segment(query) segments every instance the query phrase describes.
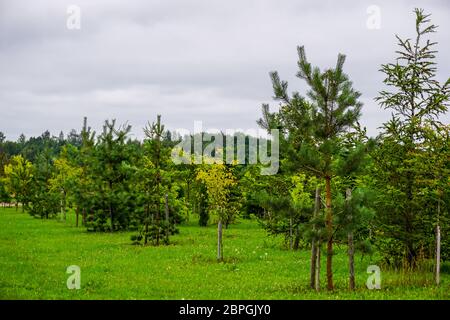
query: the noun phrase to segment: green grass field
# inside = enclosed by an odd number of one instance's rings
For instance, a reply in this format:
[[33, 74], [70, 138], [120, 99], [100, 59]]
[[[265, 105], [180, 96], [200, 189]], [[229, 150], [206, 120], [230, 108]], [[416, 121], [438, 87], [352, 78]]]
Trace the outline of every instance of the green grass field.
[[[172, 238], [172, 244], [168, 246], [154, 247], [133, 246], [130, 241], [130, 233], [99, 234], [86, 232], [84, 228], [74, 227], [74, 217], [70, 214], [67, 222], [35, 219], [27, 214], [8, 209], [0, 209], [0, 299], [7, 299], [449, 299], [450, 276], [443, 273], [441, 286], [437, 288], [432, 281], [432, 274], [407, 274], [382, 271], [382, 290], [368, 290], [365, 286], [367, 276], [366, 269], [368, 265], [375, 263], [375, 258], [356, 256], [357, 289], [354, 293], [347, 290], [347, 259], [344, 248], [337, 247], [334, 262], [336, 290], [331, 293], [324, 290], [319, 293], [309, 290], [309, 250], [294, 252], [283, 249], [281, 238], [268, 237], [255, 221], [242, 220], [224, 232], [224, 250], [225, 262], [219, 263], [215, 262], [216, 227], [199, 228], [194, 222], [180, 226], [180, 233]], [[77, 264], [81, 269], [81, 290], [68, 290], [66, 284], [67, 278], [66, 267]], [[322, 263], [322, 283], [325, 284], [325, 267]]]

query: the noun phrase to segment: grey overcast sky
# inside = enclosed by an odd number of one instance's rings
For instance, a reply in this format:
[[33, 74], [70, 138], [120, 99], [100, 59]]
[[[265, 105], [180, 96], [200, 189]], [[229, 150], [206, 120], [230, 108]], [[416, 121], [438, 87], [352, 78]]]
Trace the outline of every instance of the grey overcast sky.
[[[450, 75], [450, 0], [410, 1], [371, 1], [227, 0], [162, 0], [158, 1], [80, 0], [0, 0], [0, 128], [10, 140], [15, 140], [23, 132], [26, 136], [39, 135], [47, 129], [55, 136], [62, 130], [66, 133], [73, 128], [80, 130], [84, 115], [88, 117], [89, 124], [98, 131], [104, 120], [116, 118], [119, 123], [128, 121], [133, 127], [133, 135], [141, 139], [143, 126], [161, 113], [166, 127], [193, 129], [193, 120], [202, 120], [204, 128], [255, 128], [262, 103], [270, 103], [274, 109], [278, 104], [272, 100], [272, 90], [268, 72], [277, 69], [282, 78], [289, 81], [290, 89], [304, 92], [305, 84], [296, 77], [297, 45], [305, 45], [309, 60], [322, 68], [334, 66], [338, 52], [347, 54], [345, 68], [364, 103], [362, 123], [373, 135], [390, 114], [382, 110], [372, 100], [382, 88], [383, 75], [378, 71], [380, 64], [394, 61], [396, 46], [395, 33], [405, 38], [414, 36], [414, 7], [421, 7], [432, 14], [432, 21], [440, 27], [432, 39], [438, 41], [438, 78], [441, 82]], [[68, 5], [77, 5], [81, 10], [80, 29], [67, 29]], [[367, 28], [367, 20], [375, 17], [371, 5], [380, 8], [380, 29]], [[450, 116], [446, 115], [442, 119], [449, 123]]]

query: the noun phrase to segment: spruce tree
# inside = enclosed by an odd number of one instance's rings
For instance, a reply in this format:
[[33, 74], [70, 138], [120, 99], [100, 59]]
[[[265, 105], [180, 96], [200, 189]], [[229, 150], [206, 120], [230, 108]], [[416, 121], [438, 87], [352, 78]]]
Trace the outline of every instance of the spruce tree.
[[423, 236], [426, 232], [422, 217], [423, 210], [420, 196], [420, 174], [412, 164], [417, 154], [422, 152], [421, 144], [428, 138], [424, 133], [424, 127], [428, 125], [433, 127], [439, 124], [439, 116], [447, 111], [449, 103], [450, 85], [450, 78], [442, 85], [436, 79], [435, 44], [428, 38], [437, 30], [436, 26], [430, 23], [429, 15], [425, 14], [422, 9], [415, 9], [415, 39], [402, 39], [396, 35], [399, 48], [395, 62], [382, 65], [381, 70], [386, 76], [384, 82], [388, 88], [380, 93], [376, 99], [380, 104], [382, 108], [392, 111], [392, 119], [383, 125], [383, 129], [379, 138], [381, 146], [374, 153], [374, 157], [377, 168], [375, 172], [382, 198], [380, 208], [380, 226], [386, 235], [399, 244], [395, 246], [396, 251], [394, 259], [397, 263], [401, 263], [404, 249], [409, 268], [415, 266], [419, 248], [423, 245]]

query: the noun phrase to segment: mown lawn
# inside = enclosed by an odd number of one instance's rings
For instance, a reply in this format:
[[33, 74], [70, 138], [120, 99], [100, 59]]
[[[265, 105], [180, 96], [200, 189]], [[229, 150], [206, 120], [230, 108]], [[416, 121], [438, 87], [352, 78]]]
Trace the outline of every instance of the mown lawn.
[[[319, 293], [309, 290], [309, 250], [291, 252], [282, 248], [282, 239], [268, 237], [255, 221], [242, 220], [224, 232], [224, 254], [226, 261], [222, 263], [215, 262], [216, 230], [214, 226], [200, 228], [193, 222], [180, 227], [180, 234], [173, 237], [171, 246], [145, 247], [131, 245], [130, 233], [103, 234], [86, 232], [84, 228], [75, 228], [72, 214], [66, 223], [56, 220], [39, 220], [11, 209], [0, 209], [0, 299], [7, 299], [449, 299], [450, 275], [442, 274], [442, 285], [438, 288], [432, 284], [432, 274], [407, 275], [382, 270], [382, 290], [369, 290], [365, 287], [367, 266], [375, 263], [375, 258], [356, 256], [357, 289], [354, 293], [347, 290], [347, 264], [345, 248], [337, 248], [334, 263], [336, 290], [331, 293], [324, 290]], [[67, 278], [66, 267], [77, 264], [81, 269], [81, 290], [68, 290], [66, 284]], [[322, 260], [322, 280], [325, 285], [325, 256]]]

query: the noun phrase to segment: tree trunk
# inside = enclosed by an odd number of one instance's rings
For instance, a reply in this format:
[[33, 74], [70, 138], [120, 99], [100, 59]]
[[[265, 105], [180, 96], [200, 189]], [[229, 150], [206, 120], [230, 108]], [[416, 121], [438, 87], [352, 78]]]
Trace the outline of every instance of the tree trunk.
[[110, 231], [113, 232], [114, 230], [114, 226], [113, 221], [114, 223], [113, 216], [113, 211], [111, 203], [109, 205], [109, 210], [111, 223], [111, 227]]
[[79, 225], [79, 207], [77, 206], [75, 210], [76, 210], [76, 227], [80, 226]]
[[320, 239], [317, 243], [316, 248], [316, 258], [315, 269], [316, 267], [315, 274], [315, 289], [316, 291], [320, 291], [320, 271], [321, 265], [320, 267], [321, 262], [320, 243]]
[[310, 285], [311, 289], [315, 289], [316, 285], [316, 270], [317, 256], [317, 252], [316, 241], [314, 238], [312, 241], [311, 253], [310, 270]]
[[[413, 180], [414, 178], [411, 171], [406, 171], [406, 196], [408, 201], [406, 209], [405, 224], [406, 233], [411, 235], [415, 233], [415, 229], [413, 225], [414, 217], [413, 200], [414, 196], [413, 185]], [[415, 246], [415, 242], [410, 236], [406, 240], [407, 253], [407, 257], [408, 267], [412, 270], [416, 268], [416, 260], [417, 254]], [[412, 143], [414, 140], [413, 133], [412, 132], [410, 138]], [[414, 152], [414, 148], [409, 150]]]
[[161, 195], [160, 194], [160, 182], [159, 177], [160, 179], [159, 172], [158, 170], [157, 175], [157, 196], [158, 194], [157, 203], [156, 222], [157, 229], [156, 238], [156, 245], [159, 246], [160, 240], [160, 230], [161, 232], [160, 219], [161, 215], [160, 208]]
[[192, 210], [194, 214], [195, 212], [195, 207], [194, 209], [195, 204], [193, 205], [192, 206], [191, 200], [190, 183], [188, 179], [187, 181], [187, 196], [188, 208], [186, 218], [186, 222], [189, 222], [190, 216], [190, 211]]
[[217, 259], [219, 262], [223, 260], [223, 256], [222, 239], [222, 232], [223, 234], [222, 225], [222, 221], [220, 217], [218, 224], [218, 235], [217, 252]]
[[289, 248], [292, 252], [293, 246], [293, 225], [292, 216], [289, 221]]
[[326, 224], [328, 236], [327, 247], [327, 290], [334, 290], [333, 279], [332, 263], [333, 253], [333, 237], [332, 214], [332, 210], [331, 203], [332, 205], [331, 186], [331, 177], [327, 175], [326, 180]]
[[299, 226], [297, 226], [297, 228], [295, 230], [294, 244], [293, 248], [295, 251], [299, 249], [300, 235], [299, 230]]
[[[407, 255], [407, 266], [412, 270], [416, 268], [416, 257], [417, 255], [415, 246], [415, 241], [413, 241], [410, 237], [406, 239]], [[414, 233], [414, 229], [411, 222], [412, 220], [412, 214], [408, 214], [408, 216], [406, 220], [406, 230], [408, 234], [412, 234]]]
[[[111, 224], [111, 230], [109, 231], [113, 232], [114, 230], [114, 220], [113, 209], [111, 201], [111, 198], [109, 198], [109, 209]], [[109, 181], [109, 190], [112, 194], [112, 185], [113, 187], [112, 181]]]
[[169, 215], [169, 210], [168, 199], [168, 195], [166, 192], [165, 197], [165, 211], [166, 229], [166, 242], [168, 245], [169, 241], [170, 226]]
[[438, 200], [437, 215], [436, 236], [436, 264], [435, 277], [436, 285], [439, 285], [440, 281], [440, 260], [441, 242], [440, 221], [440, 197]]
[[82, 212], [82, 222], [83, 226], [86, 226], [86, 209], [87, 208], [83, 207]]
[[436, 227], [436, 276], [435, 274], [436, 280], [436, 284], [439, 285], [440, 281], [440, 256], [441, 242], [441, 238], [440, 227], [438, 224]]
[[92, 224], [94, 223], [94, 211], [93, 207], [90, 207], [89, 209], [88, 216], [89, 214], [89, 219]]
[[63, 214], [64, 220], [65, 222], [67, 217], [66, 210], [66, 193], [64, 190], [63, 197]]
[[355, 281], [354, 262], [354, 250], [353, 233], [351, 230], [348, 234], [348, 245], [349, 265], [349, 289], [354, 291], [355, 287]]
[[64, 213], [63, 204], [63, 200], [61, 197], [60, 204], [60, 219], [63, 220], [64, 220]]
[[[316, 229], [314, 225], [313, 227], [313, 237], [311, 245], [311, 250], [310, 273], [310, 287], [317, 290], [319, 278], [317, 272], [318, 250], [318, 240], [315, 234]], [[318, 188], [317, 186], [315, 195], [314, 218], [316, 218], [317, 217], [320, 209], [320, 196], [321, 190], [319, 186]]]
[[144, 240], [144, 245], [147, 245], [148, 241], [148, 235], [149, 217], [149, 207], [148, 203], [145, 207], [145, 223]]
[[[353, 236], [353, 232], [350, 228], [350, 230], [348, 233], [348, 246], [349, 268], [349, 287], [350, 291], [355, 289], [355, 283], [354, 262], [354, 247]], [[346, 200], [347, 204], [348, 204], [351, 198], [351, 194], [352, 192], [350, 188], [347, 188], [346, 193]], [[353, 217], [351, 217], [353, 216], [349, 217], [350, 223], [351, 225]], [[349, 227], [352, 228], [352, 226]]]

